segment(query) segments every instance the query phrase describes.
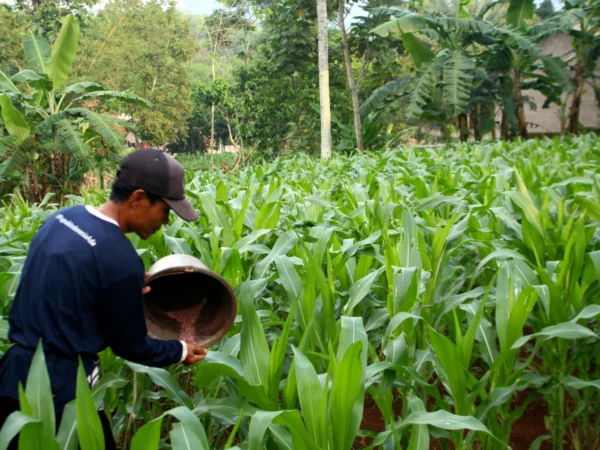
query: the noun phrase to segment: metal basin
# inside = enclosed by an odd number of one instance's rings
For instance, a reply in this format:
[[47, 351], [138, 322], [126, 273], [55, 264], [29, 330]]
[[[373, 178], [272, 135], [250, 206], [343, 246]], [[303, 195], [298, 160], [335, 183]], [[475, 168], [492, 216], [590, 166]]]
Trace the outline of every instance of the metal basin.
[[193, 325], [193, 333], [196, 344], [207, 347], [220, 341], [232, 327], [237, 313], [237, 300], [233, 289], [224, 278], [208, 269], [202, 261], [190, 255], [182, 254], [173, 254], [160, 259], [153, 264], [149, 270], [150, 275], [144, 283], [152, 288], [145, 296], [145, 310], [147, 327], [149, 336], [160, 340], [181, 339], [182, 324], [171, 316], [176, 311], [185, 316], [187, 311], [192, 309], [205, 299], [205, 305]]

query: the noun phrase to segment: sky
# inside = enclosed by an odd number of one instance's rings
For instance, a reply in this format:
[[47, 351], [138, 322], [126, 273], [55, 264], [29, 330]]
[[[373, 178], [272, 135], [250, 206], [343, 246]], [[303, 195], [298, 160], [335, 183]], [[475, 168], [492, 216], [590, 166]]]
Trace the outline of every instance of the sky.
[[216, 0], [178, 0], [178, 5], [181, 10], [196, 14], [210, 14], [217, 7], [218, 3]]
[[[183, 11], [196, 14], [210, 14], [213, 10], [217, 8], [219, 4], [217, 0], [177, 0], [178, 8]], [[357, 15], [363, 12], [356, 4], [354, 4], [351, 11], [351, 16]], [[0, 3], [14, 4], [14, 0], [0, 0]], [[560, 2], [560, 0], [552, 0], [556, 7]], [[543, 0], [535, 0], [535, 4], [538, 5]], [[106, 3], [106, 0], [102, 0], [100, 5]]]
[[[219, 2], [216, 0], [177, 0], [179, 10], [195, 14], [209, 14], [219, 6]], [[356, 6], [353, 6], [352, 15], [354, 15], [362, 11], [361, 9]], [[14, 0], [0, 0], [0, 3], [14, 4]], [[106, 3], [107, 0], [101, 0], [99, 7]]]

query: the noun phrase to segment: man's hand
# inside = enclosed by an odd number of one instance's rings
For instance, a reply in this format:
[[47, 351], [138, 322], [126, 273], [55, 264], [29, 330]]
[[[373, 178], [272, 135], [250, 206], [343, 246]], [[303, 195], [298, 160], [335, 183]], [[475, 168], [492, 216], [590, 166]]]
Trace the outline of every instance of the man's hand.
[[189, 365], [194, 364], [203, 360], [207, 353], [206, 349], [197, 345], [191, 343], [187, 343], [187, 356], [184, 362], [185, 365]]
[[[144, 286], [142, 292], [144, 295], [151, 291], [151, 287], [149, 286]], [[145, 278], [146, 280], [149, 276], [150, 278], [150, 273], [145, 273]]]

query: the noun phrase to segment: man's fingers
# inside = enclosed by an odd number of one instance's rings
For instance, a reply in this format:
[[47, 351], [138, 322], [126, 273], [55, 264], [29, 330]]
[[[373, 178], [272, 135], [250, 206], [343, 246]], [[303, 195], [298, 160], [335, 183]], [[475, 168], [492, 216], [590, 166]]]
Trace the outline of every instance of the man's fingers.
[[147, 286], [143, 287], [142, 293], [145, 295], [146, 294], [150, 292], [151, 288], [150, 286]]
[[203, 348], [203, 347], [188, 343], [188, 355], [186, 359], [186, 364], [193, 364], [202, 361], [205, 357], [207, 353], [207, 349]]

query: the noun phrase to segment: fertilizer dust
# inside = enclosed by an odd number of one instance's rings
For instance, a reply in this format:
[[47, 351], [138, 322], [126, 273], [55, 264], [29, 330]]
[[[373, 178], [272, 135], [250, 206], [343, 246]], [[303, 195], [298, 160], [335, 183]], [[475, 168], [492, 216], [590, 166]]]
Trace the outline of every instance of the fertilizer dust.
[[184, 309], [166, 312], [166, 315], [179, 322], [181, 327], [179, 339], [188, 343], [196, 343], [196, 334], [195, 325], [206, 303], [206, 298], [200, 302]]
[[196, 272], [187, 273], [182, 272], [163, 275], [150, 281], [151, 290], [145, 297], [147, 319], [153, 334], [163, 339], [179, 339], [192, 343], [208, 341], [222, 329], [227, 320], [231, 310], [223, 307], [228, 304], [229, 294], [220, 281], [211, 276]]

